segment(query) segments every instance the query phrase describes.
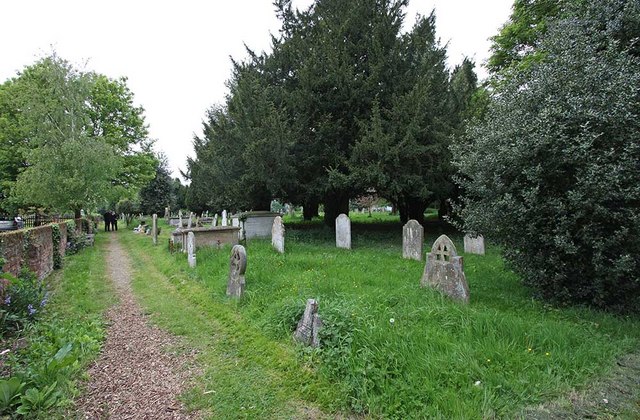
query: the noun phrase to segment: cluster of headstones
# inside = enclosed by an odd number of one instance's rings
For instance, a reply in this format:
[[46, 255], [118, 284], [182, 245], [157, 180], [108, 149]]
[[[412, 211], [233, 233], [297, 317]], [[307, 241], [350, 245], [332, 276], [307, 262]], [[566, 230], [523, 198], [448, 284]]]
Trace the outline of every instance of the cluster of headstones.
[[[469, 290], [463, 268], [463, 257], [458, 255], [454, 243], [445, 235], [441, 235], [433, 244], [431, 252], [427, 253], [424, 272], [420, 283], [421, 287], [431, 287], [454, 299], [467, 303], [469, 302]], [[319, 343], [318, 332], [322, 324], [318, 311], [318, 302], [310, 298], [307, 302], [304, 314], [300, 321], [294, 334], [294, 338], [303, 344], [317, 347]], [[241, 298], [245, 289], [245, 275], [247, 263], [246, 249], [241, 245], [235, 245], [231, 252], [229, 275], [226, 294], [231, 297]], [[410, 220], [403, 226], [403, 258], [422, 260], [424, 229], [416, 220]], [[351, 236], [350, 219], [344, 213], [336, 217], [336, 247], [351, 249]], [[277, 252], [285, 253], [285, 229], [281, 216], [274, 217], [272, 228], [272, 245]], [[480, 235], [466, 235], [464, 241], [465, 253], [484, 254], [484, 238]], [[189, 231], [187, 238], [187, 249], [189, 265], [194, 268], [196, 264], [195, 243], [195, 235]], [[156, 214], [154, 216], [154, 230], [156, 230]], [[154, 244], [158, 236], [154, 235]]]

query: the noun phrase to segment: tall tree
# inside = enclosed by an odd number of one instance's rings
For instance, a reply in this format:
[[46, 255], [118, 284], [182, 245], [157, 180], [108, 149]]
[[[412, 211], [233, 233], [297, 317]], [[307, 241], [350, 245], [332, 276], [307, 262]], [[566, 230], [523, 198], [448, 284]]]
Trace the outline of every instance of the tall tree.
[[167, 157], [161, 154], [157, 158], [157, 163], [155, 177], [144, 187], [140, 190], [139, 197], [139, 209], [145, 214], [150, 215], [155, 213], [159, 215], [164, 215], [164, 209], [171, 204], [172, 196], [172, 183]]
[[576, 303], [636, 312], [640, 306], [640, 201], [640, 90], [640, 57], [636, 54], [637, 40], [640, 36], [640, 0], [608, 0], [571, 7], [564, 18], [549, 23], [546, 35], [537, 46], [544, 58], [530, 68], [513, 74], [511, 78], [498, 86], [485, 119], [470, 128], [466, 141], [456, 146], [456, 163], [462, 174], [460, 180], [465, 192], [461, 214], [465, 229], [483, 233], [502, 245], [507, 260], [539, 296], [559, 303]]
[[35, 205], [61, 211], [72, 210], [78, 214], [82, 206], [92, 206], [101, 200], [116, 201], [121, 196], [135, 196], [140, 187], [152, 177], [155, 170], [155, 160], [150, 150], [152, 142], [148, 139], [141, 108], [133, 107], [133, 97], [123, 79], [115, 81], [94, 73], [81, 72], [54, 53], [26, 68], [15, 78], [4, 83], [0, 89], [0, 192], [3, 196], [2, 208], [14, 212], [17, 208]]

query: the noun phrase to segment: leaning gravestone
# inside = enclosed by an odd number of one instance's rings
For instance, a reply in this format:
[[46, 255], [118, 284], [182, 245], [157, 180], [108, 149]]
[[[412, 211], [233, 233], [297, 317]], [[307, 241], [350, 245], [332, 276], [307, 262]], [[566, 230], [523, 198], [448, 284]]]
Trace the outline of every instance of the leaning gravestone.
[[322, 326], [322, 322], [317, 312], [318, 310], [318, 302], [314, 299], [308, 299], [306, 305], [304, 313], [298, 324], [293, 338], [305, 345], [315, 347], [319, 347], [320, 342], [319, 337], [319, 331]]
[[196, 266], [196, 251], [195, 236], [193, 232], [188, 232], [187, 237], [187, 244], [188, 262], [190, 267], [193, 268]]
[[464, 252], [474, 254], [485, 255], [485, 250], [484, 239], [482, 235], [474, 236], [470, 234], [466, 234], [464, 237]]
[[340, 214], [336, 219], [335, 223], [336, 239], [336, 246], [339, 248], [351, 249], [351, 227], [350, 220], [348, 216], [344, 214]]
[[221, 226], [227, 226], [228, 219], [227, 216], [227, 212], [228, 211], [224, 210], [222, 212], [222, 219]]
[[424, 228], [415, 220], [411, 219], [403, 226], [403, 258], [422, 261], [422, 256], [424, 237]]
[[239, 298], [243, 296], [245, 285], [245, 279], [244, 275], [246, 270], [247, 260], [245, 247], [241, 245], [235, 245], [232, 249], [230, 261], [230, 270], [227, 288], [226, 295]]
[[456, 249], [452, 241], [445, 235], [441, 235], [434, 243], [430, 253], [427, 254], [426, 264], [421, 282], [422, 287], [429, 286], [445, 294], [454, 299], [459, 300], [465, 303], [469, 303], [469, 289], [463, 269], [463, 258], [457, 255]]
[[281, 217], [277, 215], [274, 219], [272, 227], [272, 246], [281, 254], [285, 252], [285, 228]]
[[212, 225], [213, 227], [217, 226], [218, 216], [218, 214], [216, 213], [213, 218]]
[[157, 214], [153, 214], [152, 217], [152, 234], [153, 244], [156, 245], [157, 245], [158, 237], [157, 218]]
[[188, 229], [192, 228], [192, 222], [193, 214], [191, 211], [189, 214], [188, 224], [187, 227]]

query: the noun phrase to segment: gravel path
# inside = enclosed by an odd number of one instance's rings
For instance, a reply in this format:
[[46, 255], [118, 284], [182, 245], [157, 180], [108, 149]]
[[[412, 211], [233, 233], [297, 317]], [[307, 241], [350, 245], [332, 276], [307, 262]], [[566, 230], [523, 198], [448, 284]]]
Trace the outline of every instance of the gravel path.
[[84, 418], [151, 419], [187, 419], [196, 417], [186, 413], [183, 406], [175, 397], [184, 389], [189, 377], [186, 367], [189, 357], [169, 354], [164, 350], [169, 346], [177, 345], [177, 339], [160, 329], [151, 325], [136, 302], [131, 290], [130, 281], [132, 271], [129, 258], [112, 233], [108, 247], [109, 275], [115, 286], [120, 302], [108, 310], [107, 317], [110, 325], [107, 331], [107, 337], [100, 357], [91, 367], [89, 371], [90, 379], [86, 387], [86, 392], [78, 401], [78, 415]]

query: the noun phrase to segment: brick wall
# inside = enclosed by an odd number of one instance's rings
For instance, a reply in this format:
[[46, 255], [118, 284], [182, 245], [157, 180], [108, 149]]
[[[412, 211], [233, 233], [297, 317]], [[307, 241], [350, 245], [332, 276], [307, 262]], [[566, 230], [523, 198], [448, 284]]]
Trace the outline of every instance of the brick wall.
[[[2, 271], [18, 276], [22, 267], [27, 267], [37, 275], [40, 280], [52, 272], [54, 263], [53, 256], [54, 251], [53, 240], [53, 230], [50, 224], [36, 228], [0, 233], [0, 257], [4, 259], [4, 263]], [[66, 223], [59, 223], [60, 231], [60, 242], [59, 251], [62, 257], [65, 255], [66, 247], [68, 239], [68, 227]], [[83, 227], [83, 222], [81, 218], [76, 221], [76, 229], [81, 234]], [[87, 225], [85, 222], [85, 230]]]

